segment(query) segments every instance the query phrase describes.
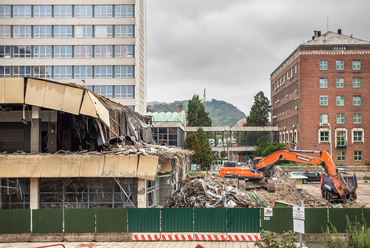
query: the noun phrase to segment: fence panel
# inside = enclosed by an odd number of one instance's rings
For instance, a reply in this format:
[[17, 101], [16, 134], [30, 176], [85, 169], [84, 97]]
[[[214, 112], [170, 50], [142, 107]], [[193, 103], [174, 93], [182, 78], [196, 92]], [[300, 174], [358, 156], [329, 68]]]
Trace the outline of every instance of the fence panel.
[[96, 232], [98, 233], [116, 232], [127, 232], [127, 208], [118, 208], [114, 209], [95, 209], [96, 219]]
[[31, 213], [30, 209], [15, 209], [13, 210], [0, 210], [0, 234], [7, 234], [26, 233], [30, 233], [31, 231]]
[[345, 209], [336, 209], [332, 208], [334, 209], [329, 209], [329, 222], [333, 224], [333, 225], [337, 230], [338, 233], [346, 233], [347, 226], [347, 221], [346, 217], [347, 215], [349, 219], [352, 223], [353, 222], [357, 220], [358, 222], [362, 223], [362, 209], [358, 208], [354, 208], [350, 209], [351, 208]]
[[227, 232], [238, 233], [238, 232], [243, 233], [256, 233], [260, 232], [260, 209], [258, 208], [229, 208], [231, 209], [227, 209]]
[[366, 224], [369, 229], [370, 227], [370, 209], [366, 208], [361, 209], [363, 210], [364, 223], [362, 224]]
[[37, 210], [32, 210], [32, 228], [33, 226], [32, 232], [35, 233], [62, 233], [63, 231], [63, 214], [62, 209], [35, 209]]
[[225, 208], [195, 208], [194, 211], [194, 232], [226, 232], [226, 217], [227, 209]]
[[131, 208], [129, 209], [128, 210], [128, 231], [131, 232], [160, 232], [160, 209], [158, 208]]
[[95, 231], [95, 209], [65, 209], [65, 233], [94, 233]]
[[261, 229], [263, 230], [270, 231], [278, 233], [282, 233], [291, 230], [293, 230], [293, 217], [292, 208], [273, 208], [272, 215], [273, 216], [265, 216], [264, 208], [260, 210], [262, 211], [261, 218]]
[[305, 208], [305, 233], [324, 233], [322, 232], [326, 230], [328, 224], [327, 213], [327, 209], [311, 208]]
[[161, 232], [193, 232], [193, 208], [162, 208], [161, 211]]

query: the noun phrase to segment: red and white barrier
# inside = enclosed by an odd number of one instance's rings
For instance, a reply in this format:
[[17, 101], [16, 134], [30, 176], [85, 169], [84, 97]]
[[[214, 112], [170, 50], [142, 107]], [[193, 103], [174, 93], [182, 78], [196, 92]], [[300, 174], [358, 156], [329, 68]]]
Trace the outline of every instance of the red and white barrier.
[[226, 235], [222, 234], [194, 234], [194, 239], [197, 240], [208, 241], [206, 240], [217, 241], [226, 241]]
[[138, 241], [158, 241], [160, 236], [157, 234], [143, 234], [135, 233], [137, 234], [133, 234], [133, 240]]
[[244, 234], [236, 233], [234, 234], [229, 234], [227, 235], [227, 239], [230, 241], [259, 241], [260, 239], [260, 234], [258, 233], [252, 233]]
[[183, 233], [185, 234], [161, 234], [161, 240], [166, 241], [182, 241], [193, 240], [193, 238], [192, 234], [187, 234]]

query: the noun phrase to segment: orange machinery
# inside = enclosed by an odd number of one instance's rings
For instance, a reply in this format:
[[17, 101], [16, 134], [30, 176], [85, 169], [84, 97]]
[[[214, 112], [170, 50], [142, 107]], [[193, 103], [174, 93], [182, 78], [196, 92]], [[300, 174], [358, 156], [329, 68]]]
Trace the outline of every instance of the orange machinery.
[[331, 156], [325, 151], [320, 151], [320, 158], [308, 156], [300, 153], [314, 153], [314, 151], [281, 150], [274, 153], [259, 160], [258, 163], [250, 167], [221, 167], [220, 172], [220, 176], [223, 178], [238, 178], [239, 182], [245, 180], [247, 190], [248, 189], [263, 187], [271, 192], [276, 190], [271, 179], [274, 172], [274, 167], [277, 162], [284, 160], [321, 165], [332, 182], [335, 189], [343, 200], [345, 200], [347, 196], [351, 191], [332, 160]]

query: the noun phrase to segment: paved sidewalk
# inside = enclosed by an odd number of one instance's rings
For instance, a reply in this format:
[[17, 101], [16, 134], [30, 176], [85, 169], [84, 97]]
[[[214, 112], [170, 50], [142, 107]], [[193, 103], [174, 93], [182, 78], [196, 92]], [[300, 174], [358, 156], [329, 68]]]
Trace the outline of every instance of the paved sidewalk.
[[[167, 242], [159, 241], [150, 241], [146, 242], [35, 242], [13, 243], [0, 243], [0, 248], [32, 248], [43, 247], [52, 245], [63, 244], [65, 248], [196, 248], [198, 244], [206, 248], [250, 248], [255, 247], [253, 242], [229, 242], [207, 241], [177, 241], [173, 242], [165, 241]], [[309, 248], [310, 247], [324, 247], [320, 244], [310, 244]], [[58, 247], [60, 248], [64, 247], [60, 245], [58, 246], [50, 246], [53, 247]], [[304, 245], [302, 246], [306, 248], [308, 246]], [[297, 243], [297, 247], [299, 247], [299, 243]]]

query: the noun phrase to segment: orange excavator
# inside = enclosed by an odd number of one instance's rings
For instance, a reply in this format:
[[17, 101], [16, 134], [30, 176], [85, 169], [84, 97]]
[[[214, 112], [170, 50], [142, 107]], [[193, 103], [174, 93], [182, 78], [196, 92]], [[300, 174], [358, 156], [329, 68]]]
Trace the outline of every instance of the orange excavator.
[[[326, 173], [325, 177], [329, 179], [332, 190], [338, 194], [344, 202], [347, 198], [351, 198], [353, 193], [357, 187], [357, 183], [350, 188], [345, 179], [341, 174], [334, 163], [330, 155], [325, 151], [320, 151], [320, 158], [308, 156], [300, 153], [314, 153], [314, 151], [290, 150], [282, 150], [274, 153], [259, 160], [256, 164], [249, 167], [221, 167], [220, 172], [220, 176], [223, 178], [238, 178], [240, 183], [245, 181], [246, 189], [265, 188], [270, 192], [275, 192], [275, 187], [272, 178], [271, 178], [274, 173], [274, 168], [277, 162], [284, 160], [321, 165]], [[322, 190], [326, 190], [323, 186], [323, 174], [321, 181], [322, 186]]]

